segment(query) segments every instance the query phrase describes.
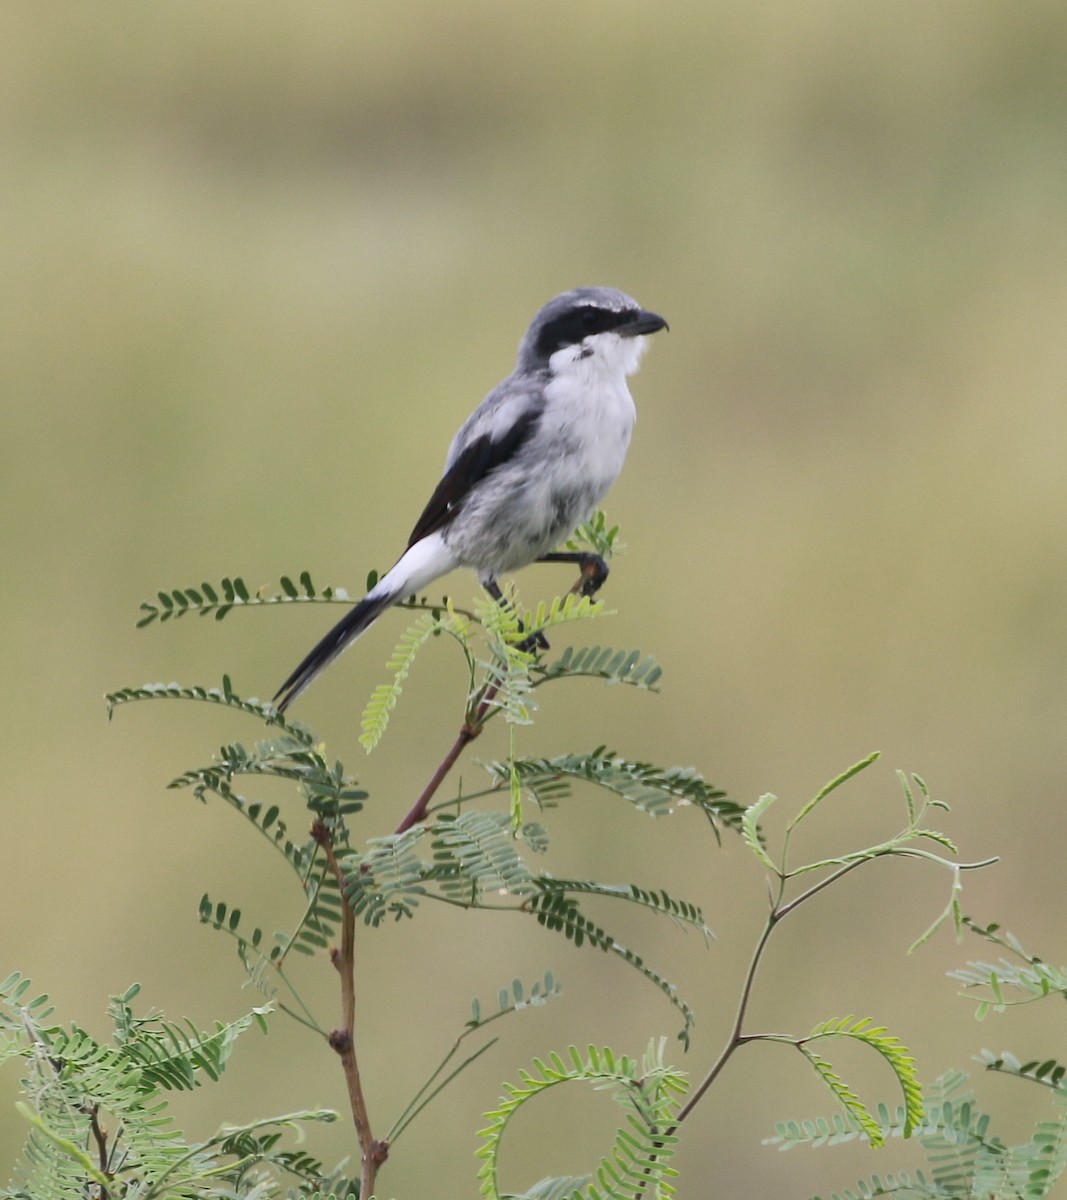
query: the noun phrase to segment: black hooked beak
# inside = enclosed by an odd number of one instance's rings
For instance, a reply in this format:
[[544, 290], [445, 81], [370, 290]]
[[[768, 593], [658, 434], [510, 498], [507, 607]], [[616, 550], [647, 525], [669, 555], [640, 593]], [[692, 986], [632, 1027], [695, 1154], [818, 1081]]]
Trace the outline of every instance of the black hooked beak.
[[662, 316], [650, 311], [642, 310], [630, 318], [623, 324], [617, 327], [616, 332], [623, 337], [632, 337], [652, 334], [662, 329], [670, 330], [667, 322]]

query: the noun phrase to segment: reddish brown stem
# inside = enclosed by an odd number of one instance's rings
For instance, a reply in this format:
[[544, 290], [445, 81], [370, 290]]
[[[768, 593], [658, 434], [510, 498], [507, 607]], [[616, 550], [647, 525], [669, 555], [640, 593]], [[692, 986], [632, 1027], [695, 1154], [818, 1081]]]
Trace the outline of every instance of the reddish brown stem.
[[[499, 684], [489, 685], [473, 716], [468, 718], [460, 730], [452, 746], [439, 765], [421, 794], [395, 830], [395, 834], [401, 834], [424, 819], [433, 796], [463, 751], [481, 732], [493, 701], [499, 690]], [[601, 586], [608, 573], [606, 562], [595, 554], [562, 554], [548, 555], [538, 561], [580, 562], [581, 574], [570, 592], [590, 596]], [[539, 632], [535, 632], [519, 643], [519, 647], [528, 651], [538, 646], [546, 648], [548, 644]], [[498, 588], [494, 598], [504, 602]]]
[[[99, 1106], [94, 1104], [85, 1109], [90, 1118], [91, 1135], [97, 1147], [100, 1172], [110, 1177], [108, 1141], [106, 1132], [99, 1122]], [[99, 1195], [101, 1200], [109, 1200], [109, 1193], [108, 1189], [101, 1187]]]
[[[355, 916], [350, 905], [344, 902], [342, 908], [340, 945], [332, 951], [331, 958], [340, 978], [341, 990], [341, 1025], [329, 1034], [328, 1043], [341, 1059], [354, 1124], [361, 1152], [360, 1196], [373, 1196], [377, 1171], [388, 1157], [388, 1144], [373, 1137], [356, 1054], [354, 1034], [355, 1014], [355, 963], [354, 958]], [[312, 829], [312, 835], [323, 850], [328, 864], [344, 895], [344, 877], [333, 847], [331, 831], [324, 821], [316, 821]]]
[[452, 746], [439, 765], [418, 799], [397, 827], [395, 833], [400, 834], [423, 820], [433, 796], [467, 745], [481, 733], [485, 719], [498, 690], [498, 684], [492, 684], [488, 688], [473, 717], [467, 720], [461, 728]]

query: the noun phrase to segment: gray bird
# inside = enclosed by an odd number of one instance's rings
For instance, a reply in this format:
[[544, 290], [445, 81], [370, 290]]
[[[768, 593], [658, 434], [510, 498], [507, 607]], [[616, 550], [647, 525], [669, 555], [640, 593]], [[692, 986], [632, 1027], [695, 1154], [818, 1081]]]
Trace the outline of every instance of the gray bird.
[[559, 294], [540, 309], [520, 343], [514, 372], [489, 393], [456, 434], [448, 451], [444, 474], [412, 531], [406, 551], [365, 597], [313, 648], [281, 686], [274, 699], [281, 712], [391, 605], [426, 588], [432, 581], [460, 566], [474, 569], [489, 594], [500, 600], [499, 576], [538, 561], [578, 563], [582, 569], [582, 591], [591, 596], [607, 576], [607, 566], [596, 555], [550, 551], [590, 517], [622, 469], [636, 416], [626, 378], [637, 370], [649, 335], [667, 327], [666, 320], [614, 288], [586, 287]]

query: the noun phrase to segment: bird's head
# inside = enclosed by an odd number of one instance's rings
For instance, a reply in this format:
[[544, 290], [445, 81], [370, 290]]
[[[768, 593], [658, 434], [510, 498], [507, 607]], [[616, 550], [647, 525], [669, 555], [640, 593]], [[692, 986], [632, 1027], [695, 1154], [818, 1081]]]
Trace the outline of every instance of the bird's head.
[[571, 290], [554, 297], [537, 313], [519, 347], [518, 366], [521, 371], [549, 370], [556, 374], [583, 360], [594, 359], [596, 367], [608, 374], [629, 375], [637, 369], [649, 335], [668, 326], [664, 318], [641, 307], [633, 298], [618, 290], [600, 287], [586, 287]]

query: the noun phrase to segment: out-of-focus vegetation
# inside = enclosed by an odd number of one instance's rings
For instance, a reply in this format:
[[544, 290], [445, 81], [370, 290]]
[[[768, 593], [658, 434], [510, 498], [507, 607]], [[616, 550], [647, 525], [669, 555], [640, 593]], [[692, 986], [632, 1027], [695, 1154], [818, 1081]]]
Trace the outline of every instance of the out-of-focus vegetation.
[[[799, 798], [870, 749], [923, 776], [954, 808], [952, 829], [970, 858], [1001, 852], [1004, 865], [970, 884], [968, 908], [1048, 947], [1060, 944], [1067, 763], [1067, 250], [1067, 12], [1060, 3], [691, 3], [276, 5], [183, 0], [183, 4], [7, 5], [0, 14], [1, 495], [4, 513], [4, 958], [86, 1019], [136, 976], [169, 1014], [213, 1019], [230, 982], [235, 1014], [247, 1006], [228, 952], [194, 922], [202, 890], [272, 897], [271, 861], [234, 863], [228, 821], [162, 785], [232, 733], [211, 713], [134, 712], [107, 728], [102, 692], [152, 678], [216, 684], [225, 668], [243, 693], [270, 694], [325, 624], [322, 612], [261, 611], [134, 632], [137, 603], [157, 590], [238, 573], [252, 584], [303, 569], [353, 592], [400, 549], [460, 420], [504, 373], [532, 312], [552, 293], [584, 282], [621, 286], [671, 320], [633, 385], [641, 418], [627, 470], [607, 502], [630, 547], [609, 582], [616, 642], [654, 652], [665, 668], [662, 698], [576, 689], [540, 713], [541, 753], [625, 743], [655, 761], [692, 763], [739, 801], [769, 790]], [[384, 1110], [411, 1091], [403, 1068], [451, 1035], [472, 994], [552, 966], [566, 997], [477, 1066], [443, 1118], [435, 1154], [464, 1170], [481, 1113], [530, 1054], [593, 1036], [635, 1052], [671, 1018], [611, 966], [537, 939], [501, 940], [495, 961], [457, 962], [456, 920], [434, 914], [364, 948], [363, 1019], [383, 1048], [367, 1086]], [[1009, 1034], [976, 1025], [942, 973], [967, 955], [944, 940], [908, 959], [879, 923], [888, 910], [923, 929], [943, 900], [873, 876], [842, 890], [766, 968], [758, 1004], [768, 1027], [802, 1029], [837, 1011], [871, 1012], [913, 1046], [928, 1078]], [[662, 964], [700, 1008], [690, 1068], [697, 1074], [721, 1036], [763, 894], [739, 855], [710, 859], [684, 826], [621, 818], [610, 852], [589, 835], [587, 872], [661, 883], [660, 854], [721, 935], [715, 946], [664, 941]], [[796, 1195], [883, 1167], [761, 1149], [775, 1119], [818, 1108], [809, 1079], [753, 1057], [731, 1092], [694, 1119], [680, 1163], [686, 1193]], [[451, 739], [463, 681], [442, 647], [360, 774], [390, 830]], [[245, 1057], [196, 1123], [341, 1100], [332, 1062], [297, 1031], [280, 1028]], [[301, 702], [337, 755], [357, 764], [358, 715], [405, 620], [382, 623]], [[385, 1193], [436, 1200], [443, 1171], [413, 1147], [382, 1176]], [[538, 1175], [582, 1168], [591, 1115], [557, 1117], [561, 1161], [530, 1166]], [[851, 812], [859, 840], [894, 816], [894, 779]], [[521, 576], [527, 601], [563, 585], [550, 567]], [[469, 599], [474, 581], [457, 575], [449, 589]]]

